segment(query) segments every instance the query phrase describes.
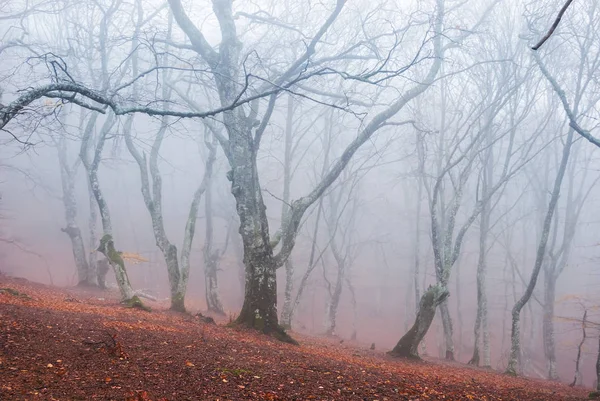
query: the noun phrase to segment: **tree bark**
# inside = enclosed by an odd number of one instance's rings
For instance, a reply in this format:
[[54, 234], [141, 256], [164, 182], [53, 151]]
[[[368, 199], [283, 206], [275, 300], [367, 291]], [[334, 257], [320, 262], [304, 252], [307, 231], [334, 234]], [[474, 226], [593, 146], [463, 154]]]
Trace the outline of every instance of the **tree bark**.
[[284, 266], [285, 270], [285, 278], [286, 276], [284, 295], [284, 302], [281, 314], [280, 322], [282, 327], [287, 330], [292, 328], [291, 321], [293, 310], [292, 294], [293, 292], [293, 283], [294, 267], [291, 258], [288, 258], [285, 262]]
[[511, 339], [511, 350], [508, 365], [506, 372], [513, 375], [517, 375], [519, 353], [521, 352], [520, 339], [520, 313], [529, 300], [537, 283], [537, 279], [543, 263], [547, 244], [553, 217], [560, 193], [562, 182], [564, 177], [568, 162], [573, 139], [574, 130], [569, 128], [566, 141], [563, 149], [561, 161], [557, 174], [543, 226], [541, 236], [536, 255], [536, 259], [531, 277], [525, 292], [513, 307], [512, 312]]
[[421, 298], [419, 305], [419, 310], [416, 317], [415, 322], [412, 327], [399, 341], [392, 351], [389, 351], [388, 354], [395, 357], [419, 358], [418, 351], [419, 345], [425, 336], [435, 316], [436, 308], [448, 298], [449, 293], [446, 289], [439, 285], [435, 285], [428, 288]]
[[[487, 295], [486, 288], [487, 257], [487, 242], [490, 226], [490, 208], [489, 202], [485, 201], [482, 206], [480, 217], [479, 244], [479, 253], [477, 271], [477, 312], [474, 330], [474, 348], [473, 355], [469, 363], [476, 366], [480, 366], [480, 350], [479, 346], [482, 332], [483, 332], [483, 343], [484, 357], [483, 366], [489, 368], [491, 364], [489, 338], [489, 334], [487, 325], [488, 315]], [[491, 180], [492, 158], [492, 147], [487, 152], [485, 165], [483, 170], [482, 189], [482, 198], [488, 198], [488, 186]]]
[[62, 192], [62, 197], [65, 213], [66, 227], [60, 230], [68, 235], [71, 242], [73, 255], [78, 277], [78, 285], [96, 285], [96, 278], [88, 263], [85, 247], [80, 228], [77, 223], [77, 203], [75, 193], [75, 176], [78, 163], [77, 162], [71, 167], [68, 162], [66, 138], [62, 134], [56, 143], [61, 176]]
[[554, 322], [555, 296], [556, 281], [553, 275], [554, 269], [546, 269], [544, 276], [544, 293], [543, 316], [543, 327], [544, 349], [546, 359], [548, 376], [548, 380], [558, 380], [556, 362], [555, 343]]
[[[236, 322], [275, 335], [285, 340], [291, 340], [279, 325], [276, 307], [277, 303], [276, 269], [284, 264], [293, 249], [302, 217], [308, 208], [315, 203], [339, 176], [357, 151], [387, 120], [395, 115], [411, 100], [426, 90], [433, 82], [439, 70], [444, 50], [442, 46], [441, 32], [443, 27], [444, 1], [438, 0], [434, 26], [435, 35], [433, 41], [436, 56], [424, 80], [405, 93], [383, 111], [374, 117], [348, 146], [321, 181], [308, 195], [291, 203], [287, 219], [282, 223], [280, 252], [274, 256], [257, 167], [257, 156], [262, 135], [268, 124], [276, 103], [277, 92], [269, 97], [267, 109], [261, 121], [256, 121], [259, 102], [255, 102], [248, 115], [242, 107], [226, 110], [221, 114], [229, 137], [219, 139], [231, 167], [228, 177], [231, 182], [231, 191], [236, 201], [236, 208], [240, 221], [240, 233], [242, 237], [246, 270], [245, 300]], [[240, 57], [243, 46], [239, 39], [230, 0], [213, 1], [213, 10], [219, 23], [221, 38], [218, 52], [211, 46], [186, 13], [180, 0], [169, 0], [170, 7], [178, 24], [190, 40], [191, 46], [204, 60], [212, 71], [222, 107], [237, 103], [245, 77], [241, 77]], [[292, 77], [302, 70], [313, 54], [317, 45], [341, 12], [345, 2], [340, 0], [308, 45], [304, 53], [273, 81], [275, 86], [284, 87], [291, 84]]]
[[218, 263], [221, 256], [221, 251], [217, 249], [213, 251], [213, 240], [214, 236], [213, 221], [213, 215], [212, 198], [213, 194], [212, 187], [212, 173], [206, 178], [205, 209], [206, 229], [204, 249], [203, 247], [205, 270], [205, 295], [208, 310], [221, 315], [225, 315], [222, 303], [219, 296], [218, 285]]
[[[289, 212], [290, 191], [292, 176], [292, 164], [293, 126], [294, 100], [292, 95], [288, 95], [285, 135], [285, 145], [283, 171], [282, 218], [282, 223], [285, 221]], [[281, 324], [284, 329], [291, 329], [292, 297], [293, 287], [294, 265], [290, 256], [284, 263], [286, 282], [285, 280], [284, 302], [281, 314]]]
[[311, 249], [308, 266], [298, 286], [297, 292], [290, 311], [289, 321], [290, 325], [295, 311], [299, 304], [311, 273], [317, 265], [321, 258], [327, 247], [323, 250], [320, 255], [316, 258], [316, 250], [320, 220], [321, 220], [323, 198], [322, 197], [319, 201], [313, 234]]
[[445, 348], [445, 359], [452, 361], [455, 360], [454, 353], [453, 330], [453, 326], [451, 318], [447, 300], [445, 300], [439, 305], [442, 319], [443, 330], [444, 334]]
[[595, 369], [596, 367], [596, 390], [600, 392], [600, 335], [599, 338], [599, 346], [596, 363]]
[[[337, 313], [339, 305], [342, 292], [345, 273], [345, 265], [342, 260], [341, 265], [338, 261], [338, 269], [335, 286], [328, 304], [327, 315], [327, 326], [325, 331], [326, 335], [333, 336], [336, 334], [335, 332], [337, 324]], [[332, 241], [332, 250], [335, 246]], [[336, 256], [336, 260], [338, 259]]]
[[587, 311], [585, 308], [582, 320], [582, 338], [578, 346], [576, 359], [575, 364], [575, 372], [573, 381], [570, 385], [571, 387], [580, 386], [582, 383], [582, 376], [580, 370], [581, 359], [582, 353], [582, 349], [586, 339], [586, 333]]
[[112, 226], [110, 212], [106, 201], [100, 187], [97, 173], [101, 158], [102, 152], [108, 132], [114, 124], [115, 117], [113, 113], [109, 113], [100, 131], [99, 137], [93, 153], [93, 160], [90, 162], [88, 154], [88, 150], [91, 140], [91, 133], [97, 117], [92, 116], [88, 122], [80, 150], [80, 156], [88, 175], [88, 181], [99, 210], [104, 234], [100, 241], [100, 245], [97, 250], [104, 254], [109, 264], [113, 268], [123, 301], [130, 301], [135, 295], [130, 283], [125, 267], [124, 262], [120, 255], [115, 249], [112, 233]]
[[99, 288], [106, 289], [106, 276], [109, 270], [108, 266], [100, 266], [98, 259], [98, 255], [95, 249], [98, 243], [97, 230], [97, 223], [98, 215], [97, 205], [88, 180], [87, 191], [88, 189], [89, 207], [89, 217], [88, 221], [89, 237], [89, 248], [90, 250], [88, 258], [88, 263], [90, 272], [95, 275]]

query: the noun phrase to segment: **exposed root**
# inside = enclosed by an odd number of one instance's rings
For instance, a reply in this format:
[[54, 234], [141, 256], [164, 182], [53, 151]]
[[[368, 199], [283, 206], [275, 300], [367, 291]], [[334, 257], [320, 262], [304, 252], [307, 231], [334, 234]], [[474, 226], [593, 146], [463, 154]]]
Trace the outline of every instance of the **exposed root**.
[[125, 300], [121, 302], [127, 307], [130, 308], [140, 309], [149, 312], [151, 311], [151, 308], [143, 304], [143, 303], [137, 295], [134, 295], [131, 299]]
[[200, 313], [198, 313], [194, 316], [196, 317], [201, 321], [204, 323], [209, 324], [216, 325], [216, 324], [215, 320], [211, 317], [209, 316], [205, 316]]
[[269, 334], [278, 340], [287, 343], [299, 346], [300, 344], [285, 331], [282, 327], [278, 326], [276, 330], [274, 330], [270, 333], [265, 334]]
[[251, 325], [243, 321], [240, 321], [239, 318], [234, 321], [230, 322], [226, 327], [243, 327], [258, 331], [262, 333], [272, 337], [282, 342], [291, 344], [296, 345], [300, 345], [297, 341], [288, 334], [282, 327], [278, 325], [274, 328], [270, 327], [269, 326], [265, 327], [262, 319], [256, 319], [254, 325]]
[[10, 288], [0, 288], [0, 294], [1, 294], [5, 293], [16, 297], [20, 297], [26, 299], [32, 299], [31, 297], [26, 294], [20, 292], [14, 289]]
[[413, 354], [404, 354], [392, 351], [388, 351], [386, 354], [392, 357], [397, 358], [403, 358], [411, 360], [420, 361], [422, 361], [422, 359], [419, 355]]

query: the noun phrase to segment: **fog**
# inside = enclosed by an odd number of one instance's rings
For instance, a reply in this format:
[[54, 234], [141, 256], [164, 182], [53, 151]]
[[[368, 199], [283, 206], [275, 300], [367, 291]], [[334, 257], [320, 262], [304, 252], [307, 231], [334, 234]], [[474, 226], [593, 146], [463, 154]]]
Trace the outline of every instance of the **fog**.
[[[593, 0], [573, 2], [554, 33], [537, 51], [529, 49], [549, 31], [563, 1], [357, 1], [211, 2], [97, 1], [0, 1], [1, 211], [0, 272], [55, 286], [98, 285], [102, 261], [110, 266], [105, 285], [124, 299], [147, 295], [174, 309], [222, 315], [269, 334], [293, 331], [354, 341], [388, 350], [422, 317], [416, 319], [419, 302], [430, 286], [450, 294], [441, 300], [418, 354], [570, 382], [596, 387], [596, 361], [598, 354], [600, 225], [596, 210], [600, 197], [599, 125], [600, 61], [600, 6]], [[577, 375], [575, 364], [583, 329], [587, 333]], [[112, 245], [123, 257], [111, 258]]]

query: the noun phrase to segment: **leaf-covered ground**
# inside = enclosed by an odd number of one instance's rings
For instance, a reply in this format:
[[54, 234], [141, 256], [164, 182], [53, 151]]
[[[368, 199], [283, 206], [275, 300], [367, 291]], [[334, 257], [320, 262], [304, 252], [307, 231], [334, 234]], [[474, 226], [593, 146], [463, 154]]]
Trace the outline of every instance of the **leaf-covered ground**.
[[283, 344], [258, 334], [204, 323], [195, 317], [156, 310], [150, 313], [122, 307], [102, 293], [52, 288], [19, 280], [0, 276], [0, 311], [0, 400], [275, 400], [517, 400], [562, 401], [587, 399], [587, 391], [554, 383], [510, 377], [489, 371], [432, 362], [413, 362], [389, 358], [382, 352], [294, 334], [302, 346]]

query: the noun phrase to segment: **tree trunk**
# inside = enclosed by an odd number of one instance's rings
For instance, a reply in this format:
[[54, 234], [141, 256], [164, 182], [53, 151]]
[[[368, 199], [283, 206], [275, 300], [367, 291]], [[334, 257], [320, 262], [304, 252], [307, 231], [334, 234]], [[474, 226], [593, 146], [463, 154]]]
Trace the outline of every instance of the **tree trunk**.
[[447, 300], [445, 300], [439, 304], [441, 315], [444, 335], [445, 345], [445, 359], [453, 361], [455, 359], [454, 356], [453, 330], [453, 327]]
[[118, 285], [121, 292], [122, 301], [129, 301], [134, 298], [135, 294], [129, 283], [129, 281], [123, 260], [119, 252], [115, 249], [113, 240], [111, 234], [105, 234], [101, 239], [98, 251], [105, 255], [109, 264], [113, 267]]
[[357, 308], [356, 295], [354, 287], [349, 277], [346, 275], [346, 281], [351, 297], [351, 301], [353, 313], [352, 327], [351, 340], [355, 341], [357, 338], [357, 327], [358, 313]]
[[95, 275], [98, 286], [104, 290], [106, 287], [106, 275], [109, 270], [108, 266], [100, 266], [100, 262], [98, 260], [98, 254], [95, 249], [98, 243], [97, 230], [97, 221], [98, 215], [97, 206], [91, 187], [88, 183], [89, 213], [88, 225], [89, 231], [89, 248], [90, 250], [88, 258], [88, 264], [91, 274]]
[[217, 275], [218, 265], [214, 253], [212, 257], [205, 255], [205, 292], [207, 307], [209, 311], [222, 315], [225, 315], [223, 306], [219, 296]]
[[570, 386], [573, 387], [582, 385], [582, 376], [580, 370], [581, 359], [582, 353], [582, 349], [586, 339], [586, 328], [587, 312], [587, 308], [584, 312], [582, 320], [582, 338], [579, 344], [575, 363], [575, 370], [574, 379]]
[[600, 391], [600, 335], [599, 337], [599, 347], [597, 356], [596, 367], [595, 365], [596, 371], [596, 390], [599, 391]]
[[418, 351], [419, 345], [425, 336], [435, 316], [436, 308], [448, 298], [449, 292], [444, 288], [439, 285], [431, 286], [425, 292], [422, 297], [419, 304], [419, 311], [416, 317], [415, 322], [411, 329], [402, 337], [392, 351], [388, 352], [389, 355], [396, 357], [419, 358]]
[[100, 288], [104, 289], [108, 288], [106, 286], [106, 276], [108, 272], [110, 269], [110, 265], [107, 259], [102, 259], [98, 261], [97, 262], [97, 274], [98, 284]]
[[322, 211], [323, 198], [321, 198], [318, 204], [317, 213], [315, 221], [315, 227], [313, 234], [310, 257], [306, 272], [304, 274], [299, 284], [296, 295], [292, 304], [290, 312], [289, 321], [285, 322], [290, 324], [296, 309], [300, 303], [301, 298], [308, 281], [310, 275], [318, 263], [327, 247], [322, 250], [320, 255], [315, 260], [319, 227]]
[[[289, 211], [290, 191], [292, 175], [292, 165], [293, 125], [294, 99], [291, 93], [288, 97], [285, 134], [285, 147], [283, 168], [282, 225], [286, 220]], [[290, 256], [284, 263], [286, 277], [284, 297], [284, 302], [281, 315], [281, 324], [284, 329], [291, 329], [292, 297], [293, 287], [294, 265]]]
[[[489, 228], [489, 213], [488, 202], [485, 202], [482, 208], [480, 222], [479, 254], [477, 270], [477, 312], [474, 330], [474, 349], [472, 357], [468, 364], [479, 366], [480, 362], [480, 349], [479, 347], [481, 335], [481, 331], [483, 331], [484, 343], [484, 360], [483, 367], [490, 367], [489, 333], [487, 331], [487, 295], [485, 285], [485, 281], [487, 262], [486, 254], [487, 252], [487, 240]], [[486, 195], [486, 179], [484, 178], [483, 191], [485, 197]]]
[[338, 271], [335, 286], [331, 296], [331, 299], [328, 305], [327, 315], [327, 319], [326, 334], [334, 337], [337, 323], [336, 319], [343, 286], [345, 271], [345, 267], [343, 263], [340, 266], [338, 263]]
[[281, 326], [285, 329], [291, 329], [291, 322], [293, 305], [292, 301], [293, 283], [293, 278], [294, 268], [292, 260], [288, 258], [285, 263], [285, 268], [286, 278], [284, 296], [284, 302], [281, 315]]
[[[278, 324], [277, 305], [277, 290], [276, 271], [277, 267], [273, 254], [273, 248], [270, 240], [268, 222], [255, 160], [256, 155], [252, 155], [253, 143], [252, 134], [242, 135], [237, 133], [230, 135], [231, 147], [231, 159], [232, 169], [228, 174], [231, 181], [231, 191], [236, 200], [236, 208], [240, 221], [240, 233], [243, 241], [245, 272], [245, 295], [242, 309], [235, 322], [276, 337], [283, 341], [295, 343]], [[227, 123], [227, 127], [239, 127], [245, 125], [240, 123], [232, 125]]]
[[72, 250], [78, 274], [78, 285], [81, 286], [90, 285], [92, 286], [96, 284], [96, 278], [91, 274], [86, 256], [86, 253], [83, 239], [81, 235], [81, 231], [77, 225], [67, 225], [67, 228], [60, 229], [69, 236], [72, 246]]
[[95, 148], [93, 161], [90, 163], [88, 155], [88, 147], [91, 140], [91, 131], [96, 119], [91, 120], [91, 129], [89, 122], [81, 145], [80, 156], [88, 174], [89, 185], [96, 201], [101, 218], [104, 235], [100, 241], [100, 245], [97, 250], [105, 255], [109, 263], [113, 268], [123, 301], [130, 301], [135, 295], [128, 278], [123, 259], [114, 247], [111, 218], [108, 206], [100, 187], [97, 172], [101, 159], [102, 152], [108, 132], [113, 126], [115, 118], [114, 114], [110, 113], [103, 125]]
[[573, 140], [573, 129], [569, 129], [566, 141], [563, 149], [561, 161], [557, 174], [543, 226], [540, 240], [537, 251], [533, 272], [526, 290], [523, 295], [514, 306], [512, 312], [511, 343], [511, 350], [507, 370], [508, 374], [516, 375], [518, 367], [518, 359], [521, 351], [520, 340], [520, 313], [529, 300], [536, 285], [538, 276], [541, 269], [545, 254], [553, 216], [555, 211], [559, 196], [563, 178], [566, 170]]
[[225, 315], [222, 303], [219, 296], [218, 285], [218, 262], [221, 256], [221, 250], [213, 250], [213, 240], [214, 236], [213, 221], [212, 192], [212, 173], [206, 178], [205, 208], [206, 228], [205, 243], [203, 248], [205, 269], [205, 295], [208, 310], [221, 315]]
[[62, 193], [62, 198], [65, 211], [66, 228], [60, 229], [68, 235], [71, 242], [73, 255], [78, 277], [78, 285], [95, 285], [96, 279], [93, 275], [87, 260], [84, 242], [77, 221], [77, 205], [75, 193], [75, 172], [78, 165], [70, 166], [67, 157], [66, 139], [62, 135], [56, 144], [57, 146], [59, 163], [61, 175]]
[[558, 380], [556, 365], [555, 342], [554, 324], [555, 292], [556, 283], [555, 278], [552, 272], [555, 269], [546, 269], [544, 276], [545, 289], [544, 294], [543, 317], [543, 325], [544, 351], [547, 364], [547, 372], [549, 380]]

